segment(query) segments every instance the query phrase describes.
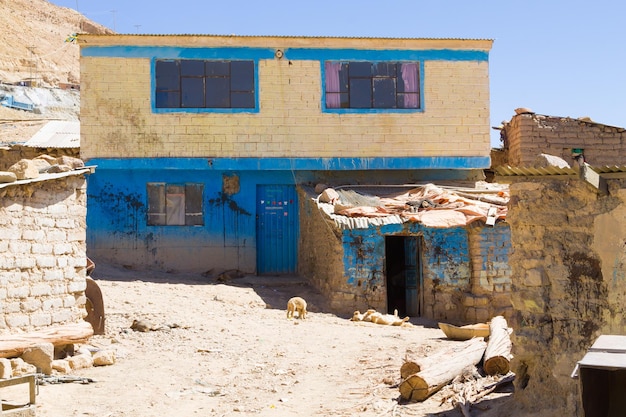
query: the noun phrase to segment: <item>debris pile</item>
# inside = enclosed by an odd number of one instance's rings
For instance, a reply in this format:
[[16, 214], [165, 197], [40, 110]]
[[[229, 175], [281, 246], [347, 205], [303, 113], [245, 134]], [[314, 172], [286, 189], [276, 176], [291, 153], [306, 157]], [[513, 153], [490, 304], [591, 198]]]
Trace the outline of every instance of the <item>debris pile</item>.
[[396, 216], [407, 222], [417, 222], [429, 227], [446, 227], [465, 226], [480, 219], [489, 225], [494, 225], [497, 221], [506, 219], [509, 193], [506, 185], [491, 185], [480, 188], [442, 187], [430, 184], [413, 187], [403, 192], [398, 192], [384, 196], [369, 195], [351, 190], [346, 190], [327, 188], [320, 193], [317, 199], [318, 204], [330, 215], [358, 218], [380, 218]]
[[[406, 353], [404, 362], [400, 369], [401, 382], [399, 388], [402, 400], [413, 402], [420, 402], [425, 400], [433, 394], [446, 386], [451, 386], [456, 393], [453, 400], [465, 415], [469, 416], [469, 407], [501, 384], [512, 381], [513, 376], [510, 371], [509, 362], [512, 357], [510, 335], [512, 330], [508, 328], [506, 320], [501, 315], [493, 318], [489, 324], [490, 332], [488, 338], [478, 337], [473, 337], [439, 350], [428, 356], [423, 356], [409, 348]], [[463, 382], [460, 386], [454, 387], [459, 381]]]
[[41, 155], [32, 159], [22, 159], [11, 166], [5, 171], [0, 171], [0, 183], [11, 183], [20, 180], [30, 180], [39, 178], [41, 174], [49, 174], [66, 172], [85, 167], [84, 162], [78, 158], [67, 156], [54, 157], [49, 155]]

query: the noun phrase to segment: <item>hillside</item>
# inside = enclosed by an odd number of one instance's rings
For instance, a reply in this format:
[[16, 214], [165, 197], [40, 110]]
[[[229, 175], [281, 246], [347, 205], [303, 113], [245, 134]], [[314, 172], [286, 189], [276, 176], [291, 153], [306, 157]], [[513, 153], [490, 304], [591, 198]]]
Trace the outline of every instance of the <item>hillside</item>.
[[[0, 32], [0, 99], [10, 94], [19, 100], [34, 104], [37, 108], [35, 112], [22, 111], [0, 106], [0, 143], [18, 143], [27, 140], [50, 119], [77, 120], [79, 115], [80, 94], [78, 90], [68, 90], [60, 88], [69, 85], [78, 85], [80, 81], [79, 47], [75, 42], [67, 41], [74, 33], [114, 33], [108, 29], [86, 18], [74, 10], [54, 5], [45, 0], [0, 0], [0, 24], [2, 28]], [[32, 87], [19, 86], [20, 82], [32, 82]]]
[[65, 42], [73, 33], [103, 33], [112, 31], [92, 21], [72, 9], [59, 7], [44, 0], [0, 0], [0, 60], [0, 81], [4, 83], [13, 83], [32, 78], [42, 87], [58, 87], [60, 83], [79, 84], [79, 46], [74, 42]]

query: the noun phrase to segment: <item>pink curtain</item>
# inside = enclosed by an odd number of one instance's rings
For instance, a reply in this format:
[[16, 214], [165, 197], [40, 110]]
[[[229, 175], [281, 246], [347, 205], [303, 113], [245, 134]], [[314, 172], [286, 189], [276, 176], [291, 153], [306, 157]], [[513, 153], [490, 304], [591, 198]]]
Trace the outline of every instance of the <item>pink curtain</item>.
[[326, 108], [340, 108], [340, 98], [339, 75], [339, 71], [341, 67], [341, 62], [325, 62], [325, 72], [326, 94]]
[[417, 63], [406, 63], [401, 65], [401, 71], [402, 77], [404, 84], [404, 108], [418, 108], [418, 68]]

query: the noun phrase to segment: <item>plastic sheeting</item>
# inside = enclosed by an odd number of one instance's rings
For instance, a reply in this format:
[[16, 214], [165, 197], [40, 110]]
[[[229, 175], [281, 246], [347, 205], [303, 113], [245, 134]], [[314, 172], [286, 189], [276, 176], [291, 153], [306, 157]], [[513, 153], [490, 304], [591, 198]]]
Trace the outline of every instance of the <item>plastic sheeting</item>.
[[[350, 218], [380, 219], [390, 216], [398, 216], [404, 221], [417, 222], [429, 227], [442, 228], [465, 226], [476, 221], [483, 221], [487, 224], [493, 225], [498, 220], [505, 220], [507, 213], [507, 206], [509, 198], [508, 188], [502, 186], [492, 189], [443, 188], [430, 183], [423, 186], [417, 186], [404, 193], [398, 194], [392, 197], [383, 197], [375, 199], [369, 198], [362, 201], [377, 201], [377, 206], [366, 205], [349, 206], [342, 201], [335, 202], [333, 212], [335, 216], [344, 216]], [[330, 209], [325, 211], [330, 215]]]

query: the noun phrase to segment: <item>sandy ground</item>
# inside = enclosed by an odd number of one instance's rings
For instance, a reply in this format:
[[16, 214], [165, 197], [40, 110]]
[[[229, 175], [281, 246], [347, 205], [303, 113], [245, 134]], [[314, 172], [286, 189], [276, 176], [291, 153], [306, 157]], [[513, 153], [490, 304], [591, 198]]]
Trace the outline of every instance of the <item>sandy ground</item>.
[[[123, 416], [355, 416], [363, 417], [434, 416], [461, 417], [462, 413], [452, 400], [458, 385], [448, 385], [422, 403], [401, 403], [399, 393], [400, 367], [407, 348], [429, 354], [451, 343], [435, 324], [412, 320], [414, 326], [404, 328], [352, 321], [326, 312], [322, 297], [296, 277], [241, 277], [222, 283], [213, 278], [197, 275], [139, 272], [106, 265], [98, 265], [92, 276], [103, 291], [106, 313], [106, 335], [92, 337], [89, 344], [100, 349], [114, 350], [116, 364], [74, 371], [72, 375], [93, 379], [90, 383], [61, 383], [38, 386], [36, 413], [38, 417], [80, 416], [116, 417]], [[512, 397], [510, 384], [503, 392], [493, 392], [471, 408], [472, 416], [503, 416]], [[295, 295], [303, 296], [309, 302], [309, 314], [306, 320], [287, 320], [286, 315], [286, 300]], [[143, 320], [153, 324], [157, 330], [139, 332], [129, 329], [134, 320]]]

